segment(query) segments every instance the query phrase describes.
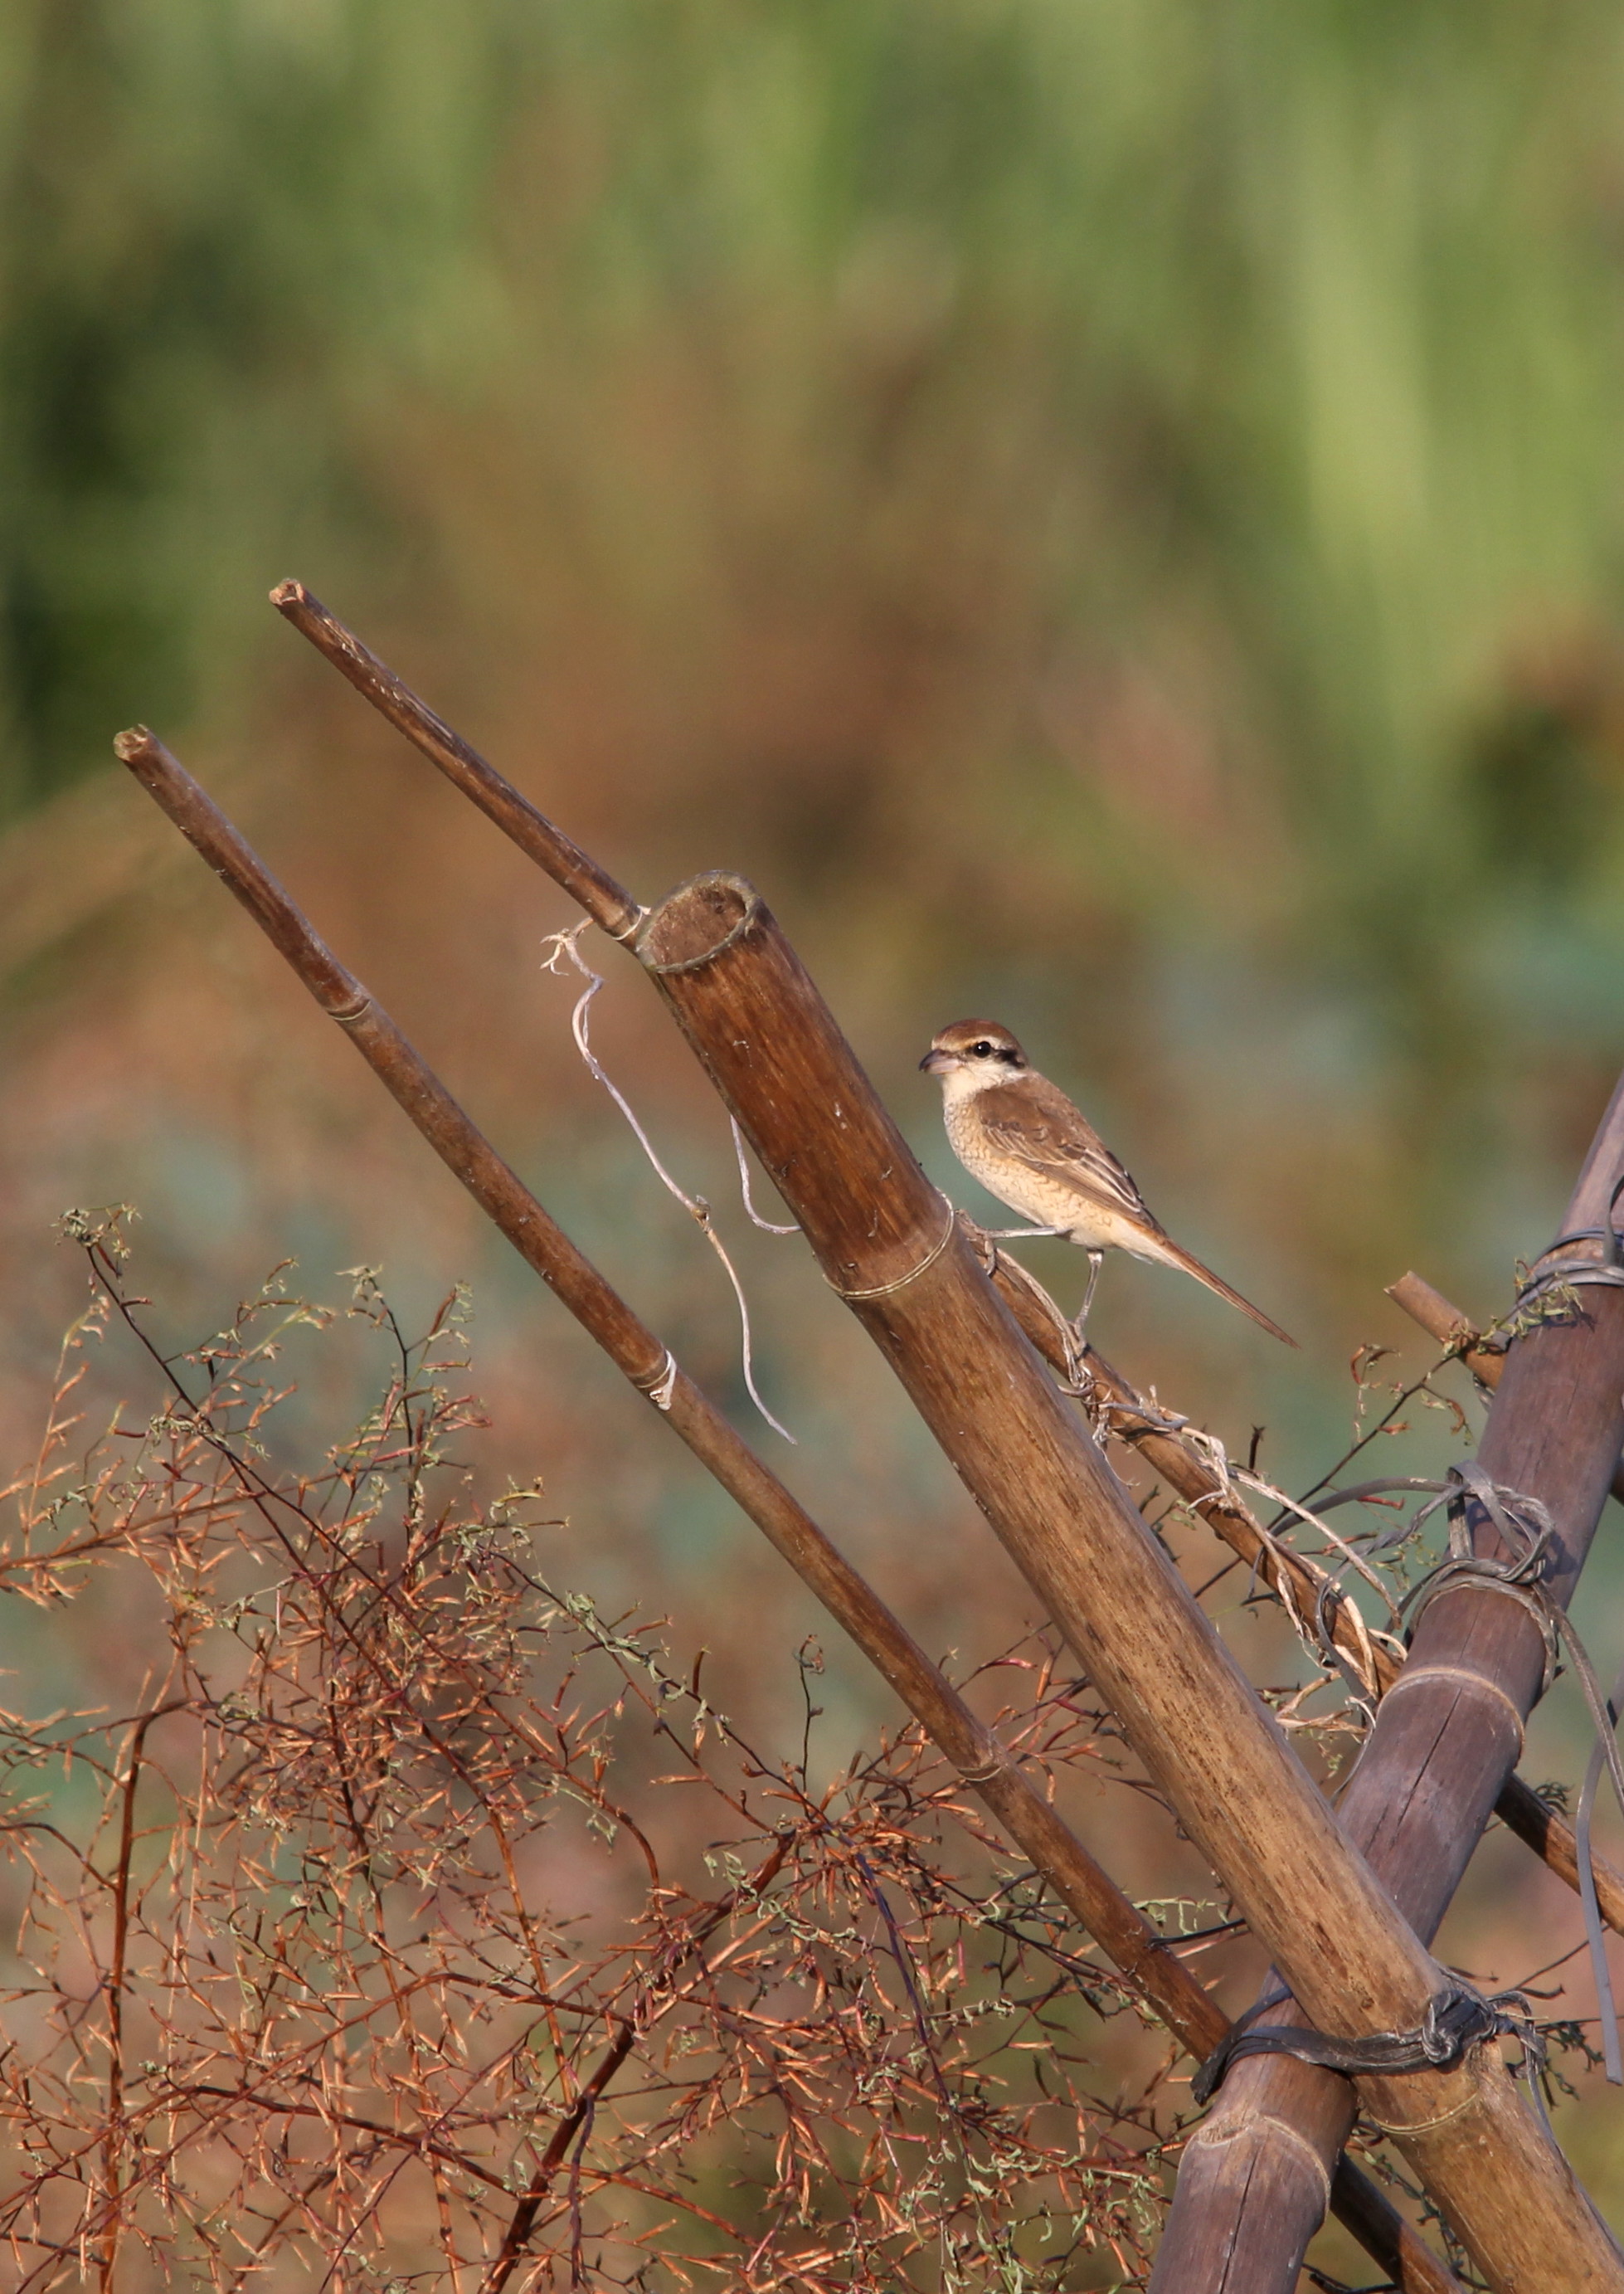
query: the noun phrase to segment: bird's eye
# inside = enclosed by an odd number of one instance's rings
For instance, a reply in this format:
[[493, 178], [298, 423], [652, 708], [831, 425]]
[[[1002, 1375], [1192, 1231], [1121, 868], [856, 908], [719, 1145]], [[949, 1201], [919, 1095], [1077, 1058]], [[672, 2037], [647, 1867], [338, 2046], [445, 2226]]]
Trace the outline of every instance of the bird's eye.
[[975, 1043], [971, 1047], [972, 1055], [979, 1057], [987, 1057], [993, 1055], [995, 1047], [990, 1041], [983, 1039]]

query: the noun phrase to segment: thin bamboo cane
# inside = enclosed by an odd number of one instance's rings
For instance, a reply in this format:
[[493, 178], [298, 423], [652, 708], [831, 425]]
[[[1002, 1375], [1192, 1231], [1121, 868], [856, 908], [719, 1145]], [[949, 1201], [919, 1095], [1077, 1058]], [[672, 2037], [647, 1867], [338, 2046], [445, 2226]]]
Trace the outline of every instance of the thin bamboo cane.
[[[736, 1501], [885, 1678], [993, 1816], [1190, 2054], [1203, 2058], [1230, 2028], [1221, 2009], [1085, 1849], [863, 1579], [516, 1176], [361, 983], [338, 962], [236, 830], [158, 741], [142, 729], [119, 736], [116, 752], [264, 930], [324, 1013], [339, 1024], [426, 1140], [502, 1232], [645, 1398], [653, 1398], [692, 1452]], [[1458, 2284], [1370, 2180], [1344, 2159], [1337, 2164], [1332, 2199], [1337, 2214], [1401, 2286], [1426, 2294], [1461, 2294]]]
[[[542, 869], [571, 893], [610, 936], [624, 943], [646, 910], [422, 701], [420, 697], [301, 583], [289, 579], [271, 590], [272, 603], [361, 694]], [[1571, 1885], [1576, 1885], [1577, 1864], [1571, 1833], [1518, 1778], [1509, 1779], [1498, 1812]], [[1309, 1564], [1295, 1555], [1283, 1560], [1269, 1555], [1260, 1572], [1289, 1607], [1297, 1596], [1313, 1600], [1319, 1588]], [[1262, 1532], [1243, 1509], [1214, 1506], [1209, 1516], [1214, 1528], [1250, 1562], [1255, 1559]], [[1186, 1496], [1201, 1497], [1206, 1485], [1187, 1487], [1176, 1476], [1190, 1470], [1149, 1430], [1135, 1444]], [[1597, 1866], [1604, 1916], [1624, 1933], [1624, 1878]], [[1347, 1607], [1335, 1596], [1328, 1607], [1339, 1646], [1357, 1640]], [[1019, 1316], [1006, 1256], [997, 1280], [1006, 1301]], [[1053, 1352], [1053, 1330], [1044, 1344], [1029, 1327], [1027, 1333], [1065, 1375], [1066, 1361]]]
[[[1483, 1385], [1494, 1389], [1498, 1384], [1505, 1366], [1506, 1350], [1480, 1343], [1481, 1335], [1467, 1318], [1429, 1283], [1412, 1270], [1387, 1288], [1386, 1294], [1441, 1347], [1455, 1354]], [[1613, 1488], [1616, 1495], [1624, 1488], [1624, 1468], [1615, 1475]]]
[[[1464, 1584], [1445, 1590], [1419, 1617], [1402, 1680], [1378, 1709], [1374, 1728], [1340, 1802], [1340, 1818], [1424, 1937], [1434, 1933], [1521, 1746], [1523, 1718], [1542, 1692], [1547, 1652], [1539, 1624], [1523, 1606], [1485, 1586]], [[1276, 2057], [1238, 2063], [1200, 2133], [1187, 2149], [1152, 2287], [1171, 2294], [1214, 2294], [1227, 2284], [1227, 2256], [1246, 2252], [1258, 2294], [1287, 2294], [1322, 2205], [1311, 2168], [1335, 2158], [1352, 2121], [1354, 2097], [1345, 2080]], [[1616, 1287], [1588, 1287], [1582, 1315], [1535, 1324], [1511, 1343], [1479, 1450], [1479, 1462], [1494, 1481], [1544, 1505], [1556, 1532], [1541, 1589], [1553, 1602], [1566, 1607], [1614, 1476], [1624, 1436], [1624, 1296]], [[1624, 1161], [1624, 1081], [1598, 1130], [1562, 1226], [1569, 1233], [1605, 1224]], [[1288, 2199], [1277, 2190], [1265, 2208], [1250, 2200], [1244, 2170], [1262, 2157], [1294, 2184]], [[1509, 1559], [1488, 1522], [1474, 1523], [1478, 1553]], [[1297, 2013], [1288, 2002], [1269, 2020], [1289, 2022]]]
[[271, 601], [386, 719], [405, 733], [440, 769], [468, 795], [613, 938], [626, 942], [646, 913], [633, 897], [428, 708], [298, 582], [288, 581], [271, 590]]
[[[1294, 1618], [1311, 1625], [1319, 1603], [1334, 1641], [1379, 1699], [1402, 1676], [1403, 1660], [1392, 1648], [1361, 1632], [1353, 1609], [1320, 1566], [1288, 1545], [1267, 1536], [1253, 1514], [1198, 1448], [1168, 1428], [1165, 1415], [1148, 1404], [1119, 1371], [1091, 1346], [1083, 1351], [1081, 1368], [1095, 1395], [1109, 1404], [1109, 1433], [1126, 1443], [1275, 1591]], [[1058, 1309], [1026, 1269], [987, 1241], [961, 1212], [961, 1221], [1026, 1334], [1063, 1379], [1072, 1375], [1072, 1344]], [[1578, 1851], [1571, 1826], [1514, 1773], [1503, 1786], [1495, 1805], [1496, 1815], [1571, 1888], [1579, 1885]], [[1470, 1326], [1438, 1294], [1411, 1273], [1387, 1293], [1443, 1345], [1452, 1344]], [[1624, 1876], [1597, 1853], [1594, 1860], [1598, 1905], [1607, 1924], [1624, 1934]], [[1503, 1352], [1468, 1348], [1461, 1357], [1487, 1385], [1498, 1383], [1506, 1359]], [[1614, 1494], [1624, 1482], [1622, 1471], [1614, 1476]]]
[[[1455, 1354], [1481, 1384], [1491, 1390], [1498, 1387], [1506, 1361], [1506, 1347], [1488, 1343], [1469, 1319], [1424, 1278], [1410, 1271], [1387, 1288], [1386, 1294], [1441, 1346]], [[1624, 1503], [1624, 1466], [1622, 1462], [1615, 1470], [1611, 1485], [1612, 1495]]]

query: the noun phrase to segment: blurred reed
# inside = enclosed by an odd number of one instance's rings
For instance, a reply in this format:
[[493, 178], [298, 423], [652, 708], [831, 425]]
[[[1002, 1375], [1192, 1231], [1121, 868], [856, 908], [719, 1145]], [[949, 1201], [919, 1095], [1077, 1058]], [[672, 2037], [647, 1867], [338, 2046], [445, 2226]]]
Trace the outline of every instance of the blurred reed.
[[[1619, 61], [1612, 18], [1591, 4], [1537, 27], [1509, 4], [1382, 16], [1253, 4], [1220, 20], [1157, 5], [836, 4], [813, 11], [628, 0], [540, 12], [489, 0], [451, 12], [407, 0], [244, 0], [212, 10], [88, 0], [12, 11], [0, 38], [0, 404], [10, 510], [0, 540], [0, 806], [14, 815], [96, 768], [112, 728], [141, 715], [240, 742], [278, 669], [253, 601], [292, 562], [400, 647], [413, 632], [550, 777], [595, 787], [603, 817], [636, 804], [649, 864], [690, 865], [698, 830], [725, 821], [739, 863], [818, 904], [883, 1011], [996, 988], [1069, 1045], [1129, 1120], [1171, 1129], [1234, 1061], [1268, 1112], [1305, 1098], [1335, 1141], [1322, 1186], [1293, 1175], [1295, 1140], [1238, 1187], [1238, 1218], [1284, 1199], [1297, 1246], [1343, 1266], [1368, 1246], [1339, 1198], [1391, 1192], [1396, 1126], [1425, 1224], [1466, 1187], [1478, 1250], [1585, 1134], [1619, 1021], [1624, 678], [1617, 637]], [[1237, 1120], [1205, 1115], [1196, 1168], [1247, 1162]], [[1373, 1078], [1383, 1124], [1348, 1103]], [[865, 914], [883, 880], [895, 920]]]

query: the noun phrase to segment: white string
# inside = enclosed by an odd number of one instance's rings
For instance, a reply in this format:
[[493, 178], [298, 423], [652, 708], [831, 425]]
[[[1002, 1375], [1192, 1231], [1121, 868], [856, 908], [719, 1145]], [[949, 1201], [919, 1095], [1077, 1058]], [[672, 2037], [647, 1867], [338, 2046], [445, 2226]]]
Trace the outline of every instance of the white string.
[[740, 1175], [742, 1195], [744, 1208], [752, 1223], [760, 1230], [779, 1236], [787, 1236], [801, 1232], [798, 1224], [777, 1224], [763, 1217], [755, 1208], [752, 1198], [751, 1178], [743, 1135], [736, 1119], [730, 1117], [731, 1129]]
[[664, 1412], [670, 1412], [679, 1367], [668, 1347], [656, 1381], [644, 1389], [656, 1408]]
[[1246, 1469], [1230, 1465], [1235, 1480], [1296, 1516], [1300, 1520], [1323, 1536], [1328, 1546], [1343, 1555], [1345, 1565], [1351, 1565], [1372, 1589], [1385, 1606], [1396, 1627], [1400, 1613], [1382, 1579], [1351, 1545], [1339, 1537], [1321, 1516]]
[[[585, 1064], [614, 1101], [662, 1184], [696, 1222], [722, 1264], [734, 1289], [741, 1319], [743, 1375], [749, 1395], [764, 1420], [792, 1446], [798, 1441], [770, 1411], [755, 1386], [751, 1319], [744, 1290], [735, 1268], [713, 1224], [710, 1208], [704, 1199], [689, 1195], [666, 1168], [629, 1103], [600, 1063], [590, 1045], [588, 1023], [589, 1005], [605, 983], [580, 955], [578, 937], [591, 926], [589, 918], [572, 927], [547, 936], [541, 946], [551, 950], [540, 967], [559, 975], [560, 958], [567, 956], [588, 984], [574, 1005], [571, 1023], [572, 1036]], [[657, 1406], [669, 1407], [669, 1389], [665, 1403]]]

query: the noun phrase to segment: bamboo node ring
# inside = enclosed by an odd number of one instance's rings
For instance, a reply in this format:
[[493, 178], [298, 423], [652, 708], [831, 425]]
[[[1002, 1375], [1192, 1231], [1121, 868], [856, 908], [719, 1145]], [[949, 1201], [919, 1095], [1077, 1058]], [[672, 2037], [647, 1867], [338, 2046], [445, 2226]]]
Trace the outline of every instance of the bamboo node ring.
[[1464, 1688], [1473, 1690], [1499, 1703], [1510, 1712], [1516, 1733], [1519, 1759], [1525, 1737], [1524, 1717], [1519, 1705], [1504, 1687], [1482, 1674], [1463, 1666], [1439, 1663], [1427, 1663], [1415, 1668], [1407, 1665], [1386, 1692], [1386, 1698], [1393, 1697], [1404, 1688], [1438, 1680], [1453, 1681]]
[[849, 1303], [877, 1299], [898, 1291], [927, 1272], [946, 1251], [955, 1232], [956, 1216], [951, 1205], [942, 1197], [948, 1216], [942, 1234], [924, 1257], [897, 1278], [880, 1285], [852, 1289], [831, 1281], [830, 1286], [839, 1297]]
[[1479, 2099], [1474, 2084], [1473, 2090], [1459, 2103], [1446, 2111], [1423, 2121], [1389, 2124], [1367, 2114], [1372, 2125], [1384, 2134], [1391, 2135], [1414, 2135], [1443, 2126], [1459, 2116]]
[[1198, 2144], [1208, 2149], [1218, 2149], [1258, 2130], [1265, 2131], [1268, 2140], [1281, 2142], [1295, 2151], [1311, 2166], [1328, 2201], [1332, 2178], [1323, 2159], [1303, 2131], [1280, 2117], [1248, 2106], [1234, 2119], [1208, 2119], [1190, 2138], [1191, 2147]]
[[646, 1376], [631, 1376], [631, 1382], [646, 1395], [662, 1412], [670, 1412], [678, 1369], [675, 1357], [668, 1348], [655, 1371]]

